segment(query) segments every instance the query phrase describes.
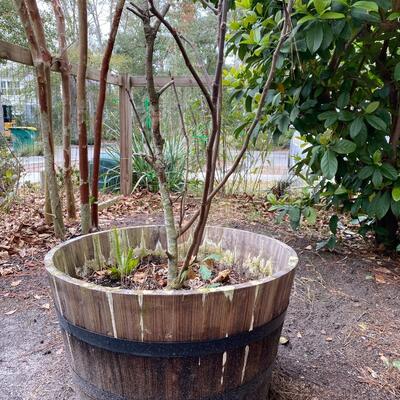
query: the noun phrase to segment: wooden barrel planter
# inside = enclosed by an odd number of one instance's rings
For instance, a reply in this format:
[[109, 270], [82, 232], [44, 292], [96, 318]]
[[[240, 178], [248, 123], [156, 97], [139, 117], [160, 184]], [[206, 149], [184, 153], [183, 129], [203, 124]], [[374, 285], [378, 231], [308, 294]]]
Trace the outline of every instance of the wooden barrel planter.
[[[102, 232], [70, 240], [53, 249], [46, 257], [45, 262], [74, 380], [81, 399], [115, 400], [264, 400], [268, 398], [269, 383], [298, 259], [293, 249], [274, 239], [250, 232], [218, 227], [208, 227], [203, 242], [218, 245], [223, 251], [227, 251], [241, 268], [263, 267], [271, 270], [270, 276], [238, 285], [188, 291], [139, 291], [99, 286], [76, 278], [75, 268], [80, 267], [89, 259], [93, 259], [99, 251], [107, 258], [110, 252], [111, 232]], [[165, 243], [164, 227], [158, 226], [144, 226], [121, 229], [119, 234], [133, 247], [155, 248]]]

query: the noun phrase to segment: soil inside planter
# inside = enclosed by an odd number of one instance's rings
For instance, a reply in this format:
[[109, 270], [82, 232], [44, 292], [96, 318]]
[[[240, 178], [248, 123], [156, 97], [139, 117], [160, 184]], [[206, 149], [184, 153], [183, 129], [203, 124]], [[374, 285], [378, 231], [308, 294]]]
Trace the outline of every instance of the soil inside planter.
[[[98, 271], [92, 271], [81, 278], [85, 280], [102, 286], [141, 290], [161, 290], [167, 288], [168, 263], [167, 258], [154, 255], [150, 255], [142, 258], [137, 266], [129, 275], [121, 277], [116, 277], [111, 271], [113, 266], [109, 265], [105, 268]], [[236, 265], [227, 265], [221, 262], [208, 258], [207, 262], [195, 263], [189, 268], [187, 276], [182, 286], [182, 290], [189, 290], [201, 288], [209, 288], [244, 283], [256, 278], [255, 276], [251, 276]]]

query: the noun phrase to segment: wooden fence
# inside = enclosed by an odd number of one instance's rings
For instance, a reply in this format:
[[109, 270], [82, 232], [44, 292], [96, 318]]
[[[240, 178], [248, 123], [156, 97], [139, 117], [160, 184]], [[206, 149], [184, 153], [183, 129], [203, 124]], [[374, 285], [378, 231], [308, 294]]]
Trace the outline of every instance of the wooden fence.
[[[126, 74], [117, 74], [109, 73], [107, 77], [107, 84], [119, 86], [119, 116], [120, 138], [120, 189], [122, 194], [127, 195], [131, 193], [132, 185], [132, 111], [127, 90], [130, 91], [136, 87], [146, 87], [146, 78], [143, 76], [134, 76]], [[0, 59], [6, 60], [29, 66], [34, 66], [33, 61], [29, 49], [0, 40]], [[197, 87], [197, 84], [192, 77], [178, 76], [173, 78], [177, 87]], [[93, 81], [99, 81], [100, 71], [94, 69], [88, 68], [86, 78]], [[172, 79], [168, 76], [159, 76], [155, 78], [156, 86], [162, 87]], [[59, 60], [55, 57], [53, 60], [52, 70], [59, 73]], [[77, 65], [72, 64], [71, 75], [77, 75]], [[210, 77], [204, 77], [204, 82], [210, 82]]]

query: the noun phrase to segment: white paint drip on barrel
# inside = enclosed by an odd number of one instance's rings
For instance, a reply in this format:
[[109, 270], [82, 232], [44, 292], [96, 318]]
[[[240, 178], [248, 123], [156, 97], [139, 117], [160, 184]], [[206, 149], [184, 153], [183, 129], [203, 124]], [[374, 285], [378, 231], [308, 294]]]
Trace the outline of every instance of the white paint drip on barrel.
[[225, 366], [227, 359], [227, 352], [224, 352], [223, 354], [222, 361], [222, 365], [221, 382], [221, 386], [223, 385], [224, 379], [224, 374]]
[[199, 356], [198, 361], [198, 366], [201, 366], [201, 359]]
[[231, 302], [233, 301], [234, 291], [235, 291], [234, 287], [231, 288], [227, 290], [224, 290], [223, 292], [226, 298]]
[[63, 314], [63, 312], [60, 299], [56, 282], [55, 276], [52, 277], [53, 281], [53, 284], [54, 286], [57, 304], [58, 309], [62, 316]]
[[245, 375], [247, 363], [249, 351], [249, 347], [248, 344], [245, 348], [245, 352], [243, 366], [242, 370], [241, 383], [243, 383]]
[[114, 311], [113, 302], [112, 292], [107, 292], [107, 297], [110, 310], [111, 319], [113, 332], [113, 336], [116, 338], [118, 337], [117, 335], [117, 331], [116, 327]]
[[141, 340], [144, 341], [144, 328], [143, 311], [143, 294], [138, 294], [138, 301], [140, 309], [140, 322], [141, 336]]
[[253, 330], [254, 328], [255, 313], [256, 303], [258, 295], [259, 290], [259, 286], [258, 284], [255, 288], [255, 293], [253, 307], [252, 316], [250, 325], [249, 332]]
[[72, 364], [75, 365], [74, 354], [72, 350], [72, 348], [70, 340], [70, 334], [66, 332], [65, 333], [65, 334], [67, 341], [69, 349], [69, 353], [71, 358]]

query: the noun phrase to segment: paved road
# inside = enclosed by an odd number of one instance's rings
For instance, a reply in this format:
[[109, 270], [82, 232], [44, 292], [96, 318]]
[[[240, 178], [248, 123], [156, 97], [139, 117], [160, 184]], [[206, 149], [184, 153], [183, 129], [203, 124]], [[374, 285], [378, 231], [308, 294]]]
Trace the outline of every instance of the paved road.
[[[251, 176], [253, 181], [259, 179], [263, 182], [274, 182], [288, 175], [288, 159], [289, 155], [288, 151], [273, 151], [267, 155], [263, 152], [257, 151], [252, 151], [247, 154], [244, 160], [240, 171], [242, 175]], [[20, 160], [24, 168], [25, 172], [23, 179], [25, 182], [29, 181], [32, 183], [40, 183], [41, 174], [44, 170], [44, 156], [31, 156], [29, 157], [21, 157]], [[79, 161], [79, 151], [78, 146], [74, 145], [71, 148], [71, 162], [74, 167], [78, 167]], [[63, 164], [63, 152], [61, 146], [56, 146], [55, 157], [56, 165], [61, 168]], [[88, 146], [88, 152], [89, 160], [93, 159], [93, 146]], [[108, 148], [117, 147], [116, 145], [108, 144]], [[234, 158], [235, 152], [233, 151], [230, 157]], [[201, 174], [198, 175], [201, 179]]]

